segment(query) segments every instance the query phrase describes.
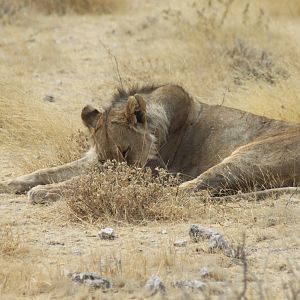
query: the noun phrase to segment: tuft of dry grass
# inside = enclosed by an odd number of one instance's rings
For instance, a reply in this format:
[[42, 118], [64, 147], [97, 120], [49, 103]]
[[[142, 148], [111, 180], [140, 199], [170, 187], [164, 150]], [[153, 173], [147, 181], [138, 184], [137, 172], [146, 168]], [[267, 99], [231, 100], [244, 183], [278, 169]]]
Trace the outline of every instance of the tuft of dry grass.
[[20, 12], [37, 11], [46, 14], [54, 14], [63, 15], [71, 13], [82, 14], [97, 14], [110, 13], [122, 7], [124, 7], [125, 1], [117, 0], [1, 0], [0, 5], [0, 18], [6, 16], [10, 16], [15, 15]]
[[235, 84], [242, 84], [242, 80], [260, 80], [270, 84], [275, 84], [281, 79], [287, 79], [289, 76], [287, 71], [279, 67], [277, 67], [275, 62], [270, 53], [262, 49], [256, 49], [247, 44], [244, 40], [236, 40], [233, 47], [230, 49], [228, 49], [228, 55], [232, 61], [230, 65], [236, 75], [235, 78]]
[[14, 233], [11, 226], [4, 226], [6, 227], [0, 229], [0, 256], [4, 256], [6, 257], [8, 256], [13, 257], [22, 253], [26, 252], [26, 248], [21, 243], [18, 235]]
[[66, 189], [65, 194], [66, 201], [71, 213], [75, 219], [91, 222], [104, 222], [106, 221], [124, 223], [144, 223], [148, 221], [167, 221], [184, 220], [191, 216], [191, 213], [197, 212], [197, 205], [187, 197], [186, 192], [179, 190], [178, 186], [180, 182], [179, 178], [168, 175], [165, 170], [158, 170], [158, 175], [153, 177], [151, 169], [144, 170], [136, 167], [130, 167], [124, 163], [110, 162], [106, 162], [100, 172], [98, 169], [92, 170], [87, 174], [77, 179], [71, 186]]

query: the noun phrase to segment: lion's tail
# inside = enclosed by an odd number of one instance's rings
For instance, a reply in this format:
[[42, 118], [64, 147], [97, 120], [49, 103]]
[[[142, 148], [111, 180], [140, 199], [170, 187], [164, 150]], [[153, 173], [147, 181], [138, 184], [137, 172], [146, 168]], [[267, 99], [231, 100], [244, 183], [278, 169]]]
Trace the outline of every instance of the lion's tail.
[[265, 199], [269, 197], [273, 197], [277, 198], [282, 195], [287, 194], [291, 194], [290, 198], [291, 197], [297, 194], [300, 194], [300, 186], [298, 187], [290, 187], [276, 188], [268, 189], [260, 191], [256, 191], [245, 193], [241, 193], [232, 195], [216, 197], [212, 197], [211, 199], [215, 201], [240, 200], [249, 200], [253, 199], [257, 200], [261, 200]]

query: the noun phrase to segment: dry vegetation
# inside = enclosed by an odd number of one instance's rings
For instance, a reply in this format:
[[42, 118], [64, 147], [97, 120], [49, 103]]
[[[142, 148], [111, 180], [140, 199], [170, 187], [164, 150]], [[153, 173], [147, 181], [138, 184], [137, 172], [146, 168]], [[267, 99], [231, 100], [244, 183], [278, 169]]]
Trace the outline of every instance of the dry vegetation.
[[155, 178], [150, 169], [144, 170], [134, 167], [130, 167], [125, 164], [119, 164], [115, 162], [107, 162], [100, 173], [98, 168], [90, 170], [88, 174], [79, 178], [66, 190], [65, 195], [68, 207], [71, 209], [71, 216], [78, 221], [86, 221], [92, 223], [110, 223], [123, 224], [121, 223], [142, 224], [151, 221], [179, 221], [188, 220], [192, 215], [194, 216], [200, 212], [195, 210], [203, 205], [197, 206], [197, 201], [192, 201], [187, 193], [179, 190], [178, 186], [180, 182], [179, 178], [168, 175], [165, 170], [158, 170]]
[[[104, 104], [121, 80], [124, 85], [139, 82], [178, 82], [203, 102], [229, 106], [279, 119], [300, 122], [300, 5], [298, 0], [276, 1], [234, 1], [230, 0], [172, 1], [172, 5], [162, 1], [79, 0], [73, 1], [12, 1], [0, 0], [0, 155], [0, 180], [45, 166], [59, 164], [79, 157], [87, 148], [87, 140], [80, 126], [80, 108], [91, 101], [96, 107]], [[141, 299], [148, 296], [141, 288], [152, 274], [158, 274], [166, 283], [170, 299], [214, 298], [225, 292], [226, 298], [271, 299], [299, 299], [300, 288], [299, 269], [299, 198], [284, 196], [277, 200], [269, 199], [264, 202], [244, 201], [233, 203], [212, 203], [191, 199], [179, 193], [176, 187], [178, 180], [163, 173], [154, 179], [149, 173], [122, 165], [109, 165], [104, 173], [97, 174], [93, 172], [79, 179], [73, 189], [66, 192], [67, 201], [46, 207], [30, 206], [24, 196], [1, 195], [0, 238], [0, 298], [46, 299], [50, 298], [79, 299], [105, 298], [109, 299], [132, 298]], [[219, 229], [234, 245], [241, 245], [243, 233], [246, 233], [246, 273], [244, 261], [231, 259], [220, 253], [209, 253], [205, 242], [198, 244], [188, 243], [187, 248], [177, 249], [172, 244], [178, 238], [187, 238], [188, 227], [194, 221]], [[64, 274], [64, 268], [76, 271], [95, 271], [112, 280], [115, 286], [112, 292], [105, 294], [72, 284]], [[186, 293], [172, 287], [174, 280], [199, 279], [199, 269], [206, 265], [212, 270], [211, 277], [205, 280], [210, 287], [203, 293]], [[115, 241], [101, 242], [96, 235], [99, 226], [115, 226], [120, 237]], [[54, 102], [45, 101], [45, 95], [54, 95]], [[163, 228], [168, 234], [161, 234]]]
[[68, 13], [85, 14], [97, 14], [110, 13], [118, 9], [123, 9], [126, 1], [116, 0], [51, 0], [1, 0], [0, 12], [0, 16], [5, 17], [9, 17], [20, 14], [29, 12], [33, 10], [39, 12], [46, 14], [53, 14], [64, 15]]

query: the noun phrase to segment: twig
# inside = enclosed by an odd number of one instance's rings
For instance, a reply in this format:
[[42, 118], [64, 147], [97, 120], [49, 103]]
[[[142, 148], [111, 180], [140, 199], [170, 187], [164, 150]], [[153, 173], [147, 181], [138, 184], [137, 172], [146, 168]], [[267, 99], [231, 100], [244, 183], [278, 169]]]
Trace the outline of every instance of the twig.
[[290, 196], [288, 200], [287, 199], [286, 207], [286, 209], [289, 204], [292, 198], [296, 193], [297, 195], [298, 189], [300, 187], [296, 187], [296, 188]]
[[122, 89], [124, 89], [122, 77], [121, 78], [120, 71], [118, 61], [116, 57], [111, 51], [104, 43], [103, 41], [99, 39], [99, 41], [102, 46], [107, 52], [111, 59], [112, 64], [115, 69], [115, 70], [117, 74], [120, 85]]
[[239, 248], [240, 256], [241, 261], [242, 259], [243, 267], [243, 289], [239, 296], [238, 295], [237, 299], [247, 299], [246, 294], [248, 286], [247, 285], [248, 264], [246, 255], [245, 250], [246, 237], [244, 232], [243, 236], [243, 240], [242, 244]]
[[229, 88], [228, 88], [224, 91], [222, 101], [220, 105], [220, 106], [224, 106], [223, 105], [226, 99], [227, 92], [229, 92]]
[[233, 3], [236, 0], [228, 0], [225, 4], [224, 2], [225, 8], [225, 9], [221, 18], [221, 20], [219, 26], [218, 26], [219, 28], [222, 27], [229, 12], [230, 7]]

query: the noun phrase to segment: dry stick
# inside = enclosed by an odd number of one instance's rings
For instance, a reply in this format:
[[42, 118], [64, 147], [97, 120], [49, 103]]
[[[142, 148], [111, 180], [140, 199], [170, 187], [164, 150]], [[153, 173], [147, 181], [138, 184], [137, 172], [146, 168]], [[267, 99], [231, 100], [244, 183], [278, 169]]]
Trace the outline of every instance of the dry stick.
[[107, 52], [111, 59], [113, 67], [114, 66], [115, 66], [117, 75], [118, 77], [119, 82], [122, 88], [123, 89], [124, 89], [122, 77], [121, 78], [119, 67], [118, 61], [116, 57], [111, 51], [104, 43], [103, 41], [99, 39], [99, 41], [102, 46]]
[[220, 28], [224, 24], [225, 20], [226, 19], [229, 12], [229, 9], [235, 0], [228, 0], [227, 3], [224, 3], [225, 7], [225, 9], [221, 18], [221, 19], [220, 23], [218, 27]]
[[286, 208], [288, 206], [293, 196], [299, 192], [298, 188], [300, 187], [296, 187], [295, 191], [292, 192], [288, 200], [287, 199]]
[[247, 299], [246, 295], [247, 289], [247, 283], [248, 265], [247, 259], [246, 255], [245, 250], [246, 237], [244, 232], [243, 237], [243, 242], [241, 247], [240, 248], [241, 254], [241, 258], [243, 265], [243, 289], [240, 295], [238, 295], [237, 299]]
[[221, 103], [220, 106], [224, 106], [223, 105], [225, 101], [226, 95], [226, 90], [223, 94], [223, 98]]

